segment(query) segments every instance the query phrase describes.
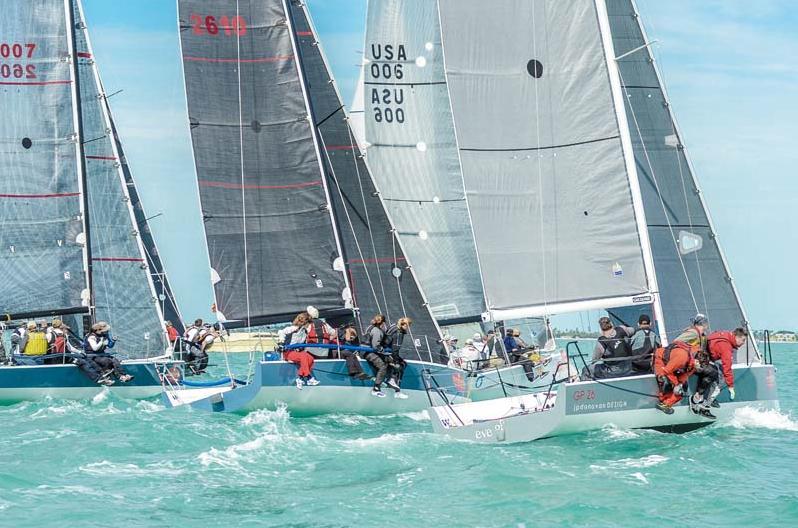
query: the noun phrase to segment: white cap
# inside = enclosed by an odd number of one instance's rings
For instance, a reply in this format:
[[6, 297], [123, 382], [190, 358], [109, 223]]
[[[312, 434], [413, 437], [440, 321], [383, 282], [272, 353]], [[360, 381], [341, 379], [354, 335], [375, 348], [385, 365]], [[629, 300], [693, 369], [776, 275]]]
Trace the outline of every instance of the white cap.
[[319, 317], [319, 313], [318, 309], [311, 305], [307, 306], [306, 311], [311, 317], [311, 318], [315, 319]]
[[466, 345], [473, 345], [474, 341], [471, 339], [467, 339], [466, 341]]
[[475, 333], [473, 336], [473, 340], [476, 341], [481, 341], [482, 339], [482, 335], [479, 333]]

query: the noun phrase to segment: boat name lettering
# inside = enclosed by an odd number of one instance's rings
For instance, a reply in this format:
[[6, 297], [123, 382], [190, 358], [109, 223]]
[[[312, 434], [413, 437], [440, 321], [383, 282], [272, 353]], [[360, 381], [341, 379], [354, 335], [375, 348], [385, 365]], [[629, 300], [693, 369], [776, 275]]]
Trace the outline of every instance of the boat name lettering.
[[[35, 43], [8, 43], [4, 42], [0, 44], [0, 62], [6, 59], [15, 60], [23, 60], [32, 58], [37, 46]], [[3, 62], [0, 66], [0, 78], [33, 79], [37, 78], [35, 64], [7, 63]]]
[[652, 296], [648, 295], [644, 295], [640, 296], [636, 296], [632, 298], [632, 302], [635, 303], [649, 303], [653, 301], [653, 300]]
[[492, 427], [488, 427], [483, 429], [479, 429], [475, 431], [475, 439], [479, 440], [482, 439], [492, 438], [496, 432], [502, 431], [504, 427], [504, 420], [500, 420], [499, 422]]
[[593, 400], [596, 396], [594, 390], [590, 390], [584, 391], [580, 390], [574, 392], [573, 399], [577, 401], [584, 399]]
[[573, 407], [573, 412], [589, 412], [605, 410], [618, 409], [625, 408], [628, 404], [625, 400], [615, 400], [617, 401], [612, 401], [600, 403], [585, 403], [575, 404]]
[[247, 30], [247, 25], [244, 17], [240, 16], [222, 16], [217, 20], [216, 16], [209, 15], [191, 14], [190, 18], [192, 22], [193, 34], [198, 35], [208, 34], [213, 36], [220, 35], [220, 27], [224, 36], [242, 36], [246, 34]]

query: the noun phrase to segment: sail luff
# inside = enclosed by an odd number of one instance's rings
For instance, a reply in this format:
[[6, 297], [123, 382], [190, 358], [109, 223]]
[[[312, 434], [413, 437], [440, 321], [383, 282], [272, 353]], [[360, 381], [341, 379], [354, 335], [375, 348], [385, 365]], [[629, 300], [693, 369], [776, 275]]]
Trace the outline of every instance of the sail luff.
[[[682, 152], [688, 167], [692, 183], [707, 219], [710, 230], [714, 235], [712, 242], [717, 248], [723, 268], [727, 276], [738, 307], [743, 317], [742, 324], [748, 329], [750, 334], [753, 335], [749, 320], [738, 290], [732, 278], [727, 258], [721, 246], [717, 241], [717, 232], [698, 180], [695, 175], [696, 171], [689, 153], [685, 147]], [[670, 102], [666, 86], [659, 69], [654, 59], [652, 50], [647, 46], [644, 51], [652, 58], [652, 66], [665, 101]], [[636, 0], [630, 0], [635, 16], [636, 22], [645, 43], [650, 42], [645, 28], [642, 22]], [[671, 105], [666, 108], [675, 132], [680, 141], [684, 137]], [[759, 354], [756, 339], [750, 339], [757, 354]]]
[[648, 229], [631, 136], [622, 87], [621, 79], [613, 44], [608, 13], [605, 0], [595, 0], [599, 26], [610, 79], [614, 110], [617, 117], [627, 175], [628, 175], [637, 230], [640, 241], [645, 271], [649, 292], [653, 297], [652, 306], [656, 323], [664, 345], [668, 344], [665, 321], [659, 294], [659, 290], [651, 242], [649, 238]]
[[484, 307], [486, 311], [482, 315], [482, 320], [499, 321], [504, 319], [496, 319], [490, 308], [492, 304], [489, 299], [488, 290], [486, 287], [483, 268], [479, 251], [476, 251], [477, 244], [477, 240], [471, 208], [467, 190], [467, 186], [463, 169], [463, 165], [462, 154], [455, 122], [456, 118], [453, 106], [451, 93], [448, 76], [450, 72], [446, 66], [446, 47], [443, 43], [443, 24], [441, 16], [440, 2], [435, 1], [438, 20], [438, 26], [441, 32], [441, 52], [447, 97], [450, 115], [452, 116], [452, 123], [455, 131], [454, 135], [455, 147], [457, 154], [459, 172], [464, 192], [466, 209], [468, 218], [469, 230], [474, 248], [475, 259], [477, 266], [484, 303]]
[[[343, 248], [339, 223], [335, 214], [329, 187], [329, 181], [321, 146], [322, 140], [317, 126], [317, 122], [311, 99], [308, 92], [307, 81], [302, 59], [300, 46], [294, 25], [293, 13], [289, 4], [291, 0], [282, 0], [292, 46], [296, 60], [294, 61], [297, 71], [307, 112], [307, 118], [311, 128], [312, 137], [317, 159], [331, 225], [337, 250], [344, 263], [347, 263], [347, 255]], [[346, 289], [351, 292], [350, 278], [347, 273], [342, 273]]]
[[[100, 113], [113, 157], [120, 188], [124, 197], [122, 207], [126, 207], [131, 227], [137, 232], [133, 235], [140, 259], [148, 268], [144, 275], [160, 325], [160, 329], [166, 339], [166, 329], [164, 323], [164, 318], [152, 278], [149, 267], [149, 261], [139, 232], [142, 227], [138, 225], [123, 168], [121, 154], [118, 148], [118, 138], [112, 122], [104, 88], [99, 73], [97, 62], [93, 59], [94, 53], [89, 32], [84, 30], [83, 35], [86, 47], [85, 52], [92, 58], [89, 65], [94, 86], [100, 98]], [[85, 24], [85, 17], [81, 0], [74, 0], [80, 20]]]
[[83, 249], [84, 257], [84, 269], [87, 287], [87, 295], [86, 299], [89, 317], [93, 320], [94, 314], [93, 277], [93, 267], [91, 245], [91, 236], [89, 212], [89, 204], [87, 178], [81, 105], [80, 78], [78, 64], [77, 40], [76, 33], [77, 29], [73, 0], [64, 0], [66, 13], [68, 50], [73, 78], [72, 89], [73, 113], [76, 135], [76, 146], [78, 171], [79, 191], [81, 195], [81, 211], [84, 239]]

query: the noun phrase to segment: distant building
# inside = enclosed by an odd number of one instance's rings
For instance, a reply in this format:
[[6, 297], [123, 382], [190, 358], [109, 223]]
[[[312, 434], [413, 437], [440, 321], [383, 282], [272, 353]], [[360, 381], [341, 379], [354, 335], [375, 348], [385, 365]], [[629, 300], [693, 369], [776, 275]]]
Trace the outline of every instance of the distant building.
[[771, 342], [789, 342], [791, 343], [798, 342], [798, 334], [793, 332], [779, 331], [781, 332], [774, 333], [770, 335]]

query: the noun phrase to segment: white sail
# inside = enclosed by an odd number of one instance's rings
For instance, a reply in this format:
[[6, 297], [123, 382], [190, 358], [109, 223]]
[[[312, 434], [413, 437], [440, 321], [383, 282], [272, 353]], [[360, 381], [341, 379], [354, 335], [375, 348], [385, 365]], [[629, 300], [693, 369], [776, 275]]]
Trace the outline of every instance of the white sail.
[[438, 320], [478, 319], [484, 308], [483, 294], [465, 196], [444, 71], [436, 0], [370, 0], [368, 9], [363, 82], [365, 128], [369, 163], [410, 258], [427, 295], [433, 312]]
[[637, 226], [644, 221], [634, 187], [637, 182], [622, 142], [625, 131], [612, 90], [611, 73], [595, 0], [556, 2], [509, 0], [496, 9], [488, 9], [478, 0], [439, 0], [440, 18], [446, 71], [466, 191], [488, 307], [488, 316], [495, 320], [634, 304], [652, 304], [653, 279], [647, 271], [645, 234]]

